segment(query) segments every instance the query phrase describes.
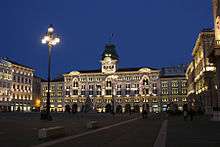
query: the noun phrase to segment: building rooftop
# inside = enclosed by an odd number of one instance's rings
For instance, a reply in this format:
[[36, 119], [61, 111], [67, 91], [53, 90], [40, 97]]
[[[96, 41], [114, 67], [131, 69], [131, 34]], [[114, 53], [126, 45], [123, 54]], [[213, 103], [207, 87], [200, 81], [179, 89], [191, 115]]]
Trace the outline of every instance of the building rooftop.
[[161, 68], [160, 75], [160, 77], [178, 77], [182, 76], [184, 77], [188, 66], [184, 64], [180, 64], [180, 65], [168, 67]]
[[43, 78], [36, 75], [32, 76], [37, 79], [40, 79], [42, 83], [43, 82], [46, 82], [47, 80]]
[[29, 66], [19, 63], [7, 57], [3, 57], [2, 59], [13, 64], [27, 68], [34, 70], [33, 69], [33, 68]]
[[60, 75], [55, 78], [50, 81], [52, 82], [60, 82], [64, 81], [64, 79], [63, 75]]
[[[143, 68], [147, 68], [153, 70], [157, 70], [159, 69], [148, 67], [136, 67], [134, 68], [119, 68], [116, 70], [116, 74], [118, 72], [127, 72], [138, 71]], [[80, 70], [76, 72], [83, 73], [101, 73], [101, 69], [95, 69], [93, 70]], [[71, 73], [69, 72], [65, 74]]]
[[119, 57], [116, 51], [116, 46], [114, 44], [110, 43], [109, 43], [105, 45], [105, 49], [102, 55], [102, 60], [106, 57], [110, 57], [115, 60], [118, 60], [119, 58]]
[[163, 75], [159, 77], [162, 78], [174, 78], [181, 77], [185, 77], [185, 75], [164, 75], [166, 76]]

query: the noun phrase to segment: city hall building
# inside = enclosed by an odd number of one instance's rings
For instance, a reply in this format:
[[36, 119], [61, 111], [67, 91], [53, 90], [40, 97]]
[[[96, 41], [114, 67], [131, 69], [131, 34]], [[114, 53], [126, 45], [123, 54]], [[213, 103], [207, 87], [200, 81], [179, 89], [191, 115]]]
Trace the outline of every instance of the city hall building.
[[105, 48], [101, 58], [101, 68], [96, 70], [90, 70], [74, 71], [64, 74], [64, 99], [65, 105], [76, 106], [78, 111], [82, 111], [81, 110], [87, 98], [90, 98], [94, 109], [100, 112], [104, 112], [108, 109], [114, 109], [115, 112], [125, 112], [131, 109], [132, 111], [141, 112], [145, 103], [149, 107], [150, 111], [160, 111], [160, 82], [159, 77], [160, 71], [157, 69], [148, 67], [132, 68], [118, 68], [119, 57], [116, 51], [116, 46], [111, 43], [105, 44]]

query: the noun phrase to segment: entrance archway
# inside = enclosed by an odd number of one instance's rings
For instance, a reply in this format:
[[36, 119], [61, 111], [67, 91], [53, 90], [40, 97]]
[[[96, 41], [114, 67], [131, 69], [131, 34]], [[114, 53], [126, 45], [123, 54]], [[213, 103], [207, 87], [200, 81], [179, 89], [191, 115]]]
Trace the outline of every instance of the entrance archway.
[[126, 104], [125, 107], [125, 113], [129, 113], [131, 110], [131, 105], [130, 104]]
[[140, 112], [140, 108], [139, 105], [135, 105], [134, 107], [134, 111], [135, 113], [139, 113]]
[[72, 106], [72, 113], [76, 113], [77, 111], [77, 104], [75, 102]]
[[71, 107], [70, 109], [70, 105], [65, 105], [65, 112], [69, 112], [70, 114]]
[[105, 107], [105, 111], [106, 113], [110, 113], [111, 112], [111, 108], [112, 108], [111, 104], [107, 104]]
[[117, 105], [116, 109], [116, 113], [122, 113], [122, 106], [121, 105]]

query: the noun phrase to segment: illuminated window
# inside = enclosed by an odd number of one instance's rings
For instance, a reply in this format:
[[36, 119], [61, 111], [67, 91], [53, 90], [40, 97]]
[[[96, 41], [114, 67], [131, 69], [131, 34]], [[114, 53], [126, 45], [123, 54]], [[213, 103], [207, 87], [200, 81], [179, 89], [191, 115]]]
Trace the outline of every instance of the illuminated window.
[[18, 84], [20, 81], [20, 77], [18, 75], [17, 80]]
[[143, 89], [143, 94], [145, 95], [149, 94], [149, 89]]
[[172, 90], [172, 94], [178, 94], [178, 88], [173, 88]]
[[89, 93], [89, 95], [93, 95], [93, 91], [90, 90]]
[[148, 79], [144, 79], [143, 81], [143, 85], [148, 85]]
[[172, 83], [171, 81], [172, 85], [171, 83], [172, 87], [178, 87], [178, 81], [172, 81]]
[[153, 94], [157, 94], [157, 89], [153, 89], [152, 93], [153, 91]]
[[125, 93], [126, 95], [130, 95], [130, 90], [126, 90]]
[[58, 88], [58, 90], [62, 90], [63, 89], [62, 85], [59, 85]]
[[106, 90], [106, 95], [112, 95], [112, 91], [110, 90]]
[[162, 94], [166, 95], [167, 93], [168, 95], [168, 89], [166, 88], [162, 88]]
[[81, 91], [81, 95], [85, 95], [85, 91]]
[[73, 82], [73, 87], [78, 87], [78, 82], [76, 81]]
[[117, 95], [121, 95], [121, 91], [117, 91]]
[[162, 100], [163, 102], [167, 102], [169, 100], [167, 98], [163, 98]]
[[55, 86], [51, 86], [51, 90], [54, 90], [55, 88]]
[[78, 95], [78, 90], [73, 90], [73, 95]]
[[187, 89], [182, 89], [182, 94], [187, 94]]
[[89, 85], [89, 89], [93, 90], [94, 89], [94, 85]]
[[186, 87], [187, 83], [187, 81], [182, 81], [182, 87]]
[[166, 81], [162, 81], [161, 83], [162, 87], [168, 87], [168, 82]]
[[81, 89], [85, 89], [85, 85], [83, 85], [82, 84]]
[[58, 92], [57, 96], [58, 94], [58, 96], [62, 96], [62, 92]]
[[101, 95], [101, 91], [99, 90], [95, 92], [97, 92], [97, 95]]
[[111, 87], [112, 85], [111, 81], [107, 81], [106, 83], [107, 87]]
[[126, 88], [130, 88], [132, 86], [130, 84], [126, 84]]
[[139, 94], [139, 90], [135, 90], [134, 93], [135, 94]]
[[117, 85], [117, 87], [119, 90], [122, 86], [121, 85]]

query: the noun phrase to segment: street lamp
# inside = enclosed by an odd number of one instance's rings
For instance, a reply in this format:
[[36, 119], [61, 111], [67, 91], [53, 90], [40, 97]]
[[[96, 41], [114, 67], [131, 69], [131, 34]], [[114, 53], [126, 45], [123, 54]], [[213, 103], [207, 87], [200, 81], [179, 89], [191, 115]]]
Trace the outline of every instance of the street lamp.
[[46, 33], [43, 37], [41, 41], [43, 43], [41, 44], [46, 44], [48, 47], [48, 90], [47, 94], [46, 111], [46, 117], [45, 117], [46, 119], [51, 121], [52, 119], [51, 115], [50, 114], [50, 85], [51, 75], [50, 71], [51, 61], [51, 49], [60, 42], [60, 38], [54, 33], [54, 29], [52, 24], [50, 24]]

